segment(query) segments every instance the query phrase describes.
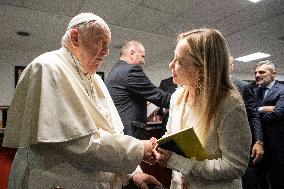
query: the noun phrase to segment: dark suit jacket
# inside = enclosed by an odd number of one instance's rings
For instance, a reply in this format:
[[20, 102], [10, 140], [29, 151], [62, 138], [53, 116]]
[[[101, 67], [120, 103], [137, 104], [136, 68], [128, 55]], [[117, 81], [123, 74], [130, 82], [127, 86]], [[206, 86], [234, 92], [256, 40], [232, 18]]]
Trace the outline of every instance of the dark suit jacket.
[[284, 85], [279, 83], [280, 82], [275, 81], [275, 83], [269, 91], [263, 100], [263, 101], [259, 100], [260, 91], [259, 87], [254, 88], [254, 96], [256, 100], [257, 104], [258, 107], [265, 106], [275, 106], [273, 112], [266, 113], [262, 113], [258, 114], [260, 115], [261, 122], [263, 126], [264, 140], [264, 144], [271, 150], [283, 151], [284, 153]]
[[[173, 83], [173, 77], [168, 77], [170, 78], [165, 79], [160, 82], [159, 88], [163, 90], [163, 91], [170, 92], [168, 93], [173, 94], [175, 91], [177, 87], [177, 85]], [[163, 131], [166, 131], [166, 126], [169, 115], [169, 112], [165, 112], [164, 113], [163, 108], [161, 108], [158, 113], [160, 115], [163, 117], [162, 124]]]
[[263, 134], [262, 127], [258, 113], [256, 109], [257, 109], [257, 105], [255, 100], [254, 98], [254, 94], [252, 88], [252, 86], [247, 82], [237, 79], [232, 79], [233, 82], [238, 89], [242, 96], [246, 107], [247, 114], [250, 127], [252, 134], [252, 143], [253, 145], [256, 140], [260, 140], [263, 141]]
[[173, 94], [175, 91], [177, 87], [177, 85], [173, 83], [173, 77], [169, 77], [169, 78], [162, 80], [159, 86], [159, 88], [163, 90], [163, 91], [170, 92], [168, 93]]
[[122, 121], [124, 125], [124, 133], [139, 139], [144, 139], [148, 138], [146, 131], [147, 115], [147, 101], [151, 102], [160, 107], [164, 107], [168, 108], [170, 103], [170, 99], [171, 95], [168, 93], [163, 91], [151, 83], [149, 79], [142, 70], [141, 66], [132, 64], [128, 64], [127, 62], [120, 60], [113, 67], [106, 79], [106, 85], [118, 111]]
[[238, 79], [232, 78], [232, 80], [234, 84], [237, 88], [241, 94], [242, 95], [244, 95], [244, 92], [245, 88], [248, 84], [248, 82]]

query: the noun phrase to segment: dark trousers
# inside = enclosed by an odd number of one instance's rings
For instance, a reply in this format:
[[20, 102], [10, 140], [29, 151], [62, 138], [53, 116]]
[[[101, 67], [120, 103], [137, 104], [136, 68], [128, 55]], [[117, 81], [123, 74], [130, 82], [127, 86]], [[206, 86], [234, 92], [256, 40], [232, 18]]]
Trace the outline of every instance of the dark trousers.
[[284, 152], [280, 151], [273, 150], [269, 150], [267, 147], [264, 151], [264, 156], [262, 160], [255, 165], [252, 162], [253, 158], [250, 159], [249, 165], [243, 177], [242, 176], [242, 181], [243, 189], [284, 189]]
[[274, 151], [270, 151], [266, 150], [269, 152], [268, 155], [268, 170], [269, 178], [271, 186], [271, 189], [284, 189], [284, 152], [282, 151], [272, 150]]
[[251, 158], [247, 169], [245, 173], [242, 178], [242, 183], [243, 189], [269, 189], [268, 173], [267, 169], [267, 165], [265, 159], [262, 160], [256, 164], [253, 164], [253, 158]]

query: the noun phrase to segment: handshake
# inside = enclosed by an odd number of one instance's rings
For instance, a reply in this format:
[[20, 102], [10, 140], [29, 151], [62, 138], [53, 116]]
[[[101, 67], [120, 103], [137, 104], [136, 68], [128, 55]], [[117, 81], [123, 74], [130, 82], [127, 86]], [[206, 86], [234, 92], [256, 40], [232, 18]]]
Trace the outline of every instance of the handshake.
[[162, 167], [166, 167], [169, 160], [173, 152], [171, 151], [160, 148], [157, 148], [158, 144], [157, 143], [157, 139], [153, 137], [149, 140], [143, 140], [144, 146], [144, 154], [143, 161], [152, 165], [159, 163]]
[[143, 161], [147, 163], [152, 165], [156, 164], [156, 159], [154, 153], [155, 150], [157, 146], [157, 139], [153, 137], [149, 140], [143, 140], [144, 148], [144, 154]]

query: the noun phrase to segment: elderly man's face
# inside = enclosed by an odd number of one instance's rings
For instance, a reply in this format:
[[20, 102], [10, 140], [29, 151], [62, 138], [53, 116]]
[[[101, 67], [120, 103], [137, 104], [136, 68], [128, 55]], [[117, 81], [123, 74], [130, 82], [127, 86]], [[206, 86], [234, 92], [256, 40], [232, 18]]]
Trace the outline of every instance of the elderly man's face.
[[265, 64], [264, 64], [260, 66], [255, 69], [255, 76], [256, 84], [262, 86], [260, 87], [264, 87], [266, 86], [273, 81], [275, 76], [275, 72], [272, 72], [269, 66]]
[[79, 32], [80, 38], [80, 42], [81, 60], [80, 60], [83, 66], [89, 74], [95, 74], [95, 73], [103, 62], [103, 58], [107, 56], [109, 53], [109, 49], [108, 47], [111, 40], [111, 34], [107, 26], [102, 25], [102, 27], [92, 29], [87, 33], [80, 33], [80, 30]]

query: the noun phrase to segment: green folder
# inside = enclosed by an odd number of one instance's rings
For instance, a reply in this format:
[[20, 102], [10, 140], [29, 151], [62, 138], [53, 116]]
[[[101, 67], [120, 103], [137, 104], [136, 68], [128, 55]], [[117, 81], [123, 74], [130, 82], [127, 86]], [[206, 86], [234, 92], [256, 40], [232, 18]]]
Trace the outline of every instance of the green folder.
[[203, 147], [201, 143], [193, 129], [194, 128], [189, 128], [182, 130], [179, 132], [162, 138], [157, 141], [158, 145], [158, 147], [160, 147], [164, 149], [172, 151], [187, 158], [197, 157], [195, 158], [198, 160], [202, 160], [207, 159], [207, 156]]

